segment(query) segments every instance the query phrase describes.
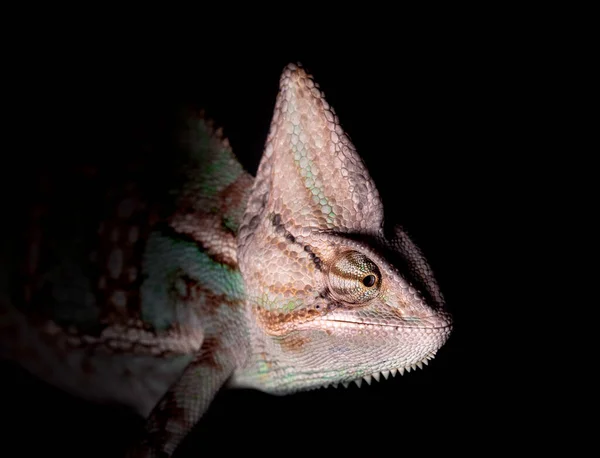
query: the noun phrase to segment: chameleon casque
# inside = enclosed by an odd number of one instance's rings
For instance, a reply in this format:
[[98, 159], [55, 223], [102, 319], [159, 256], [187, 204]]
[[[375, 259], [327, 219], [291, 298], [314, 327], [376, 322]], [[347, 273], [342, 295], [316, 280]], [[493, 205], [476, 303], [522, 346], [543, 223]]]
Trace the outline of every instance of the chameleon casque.
[[[145, 179], [141, 168], [124, 168], [121, 179], [106, 180], [101, 167], [80, 167], [58, 184], [40, 182], [42, 191], [30, 205], [17, 241], [3, 246], [0, 305], [0, 356], [16, 361], [33, 374], [69, 392], [89, 400], [125, 404], [147, 418], [143, 440], [131, 449], [131, 456], [169, 456], [203, 414], [221, 386], [253, 388], [278, 395], [330, 385], [367, 382], [418, 367], [432, 358], [448, 338], [453, 323], [427, 261], [401, 228], [384, 229], [383, 206], [372, 179], [314, 79], [300, 65], [290, 64], [284, 69], [271, 126], [255, 180], [243, 170], [220, 131], [201, 114], [189, 117], [178, 148], [168, 165], [161, 163], [161, 183]], [[85, 195], [82, 206], [74, 195]]]

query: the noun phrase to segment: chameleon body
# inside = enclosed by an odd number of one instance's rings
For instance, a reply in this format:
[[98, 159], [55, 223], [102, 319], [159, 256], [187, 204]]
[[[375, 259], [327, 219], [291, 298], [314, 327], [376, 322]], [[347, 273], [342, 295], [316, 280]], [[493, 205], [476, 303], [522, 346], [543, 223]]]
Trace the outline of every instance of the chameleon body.
[[249, 387], [280, 395], [323, 386], [367, 382], [415, 368], [429, 361], [450, 335], [452, 321], [427, 261], [401, 228], [384, 229], [382, 204], [372, 179], [317, 84], [301, 66], [290, 64], [284, 69], [268, 138], [255, 180], [236, 161], [227, 141], [202, 115], [191, 116], [169, 165], [124, 168], [121, 174], [105, 175], [100, 167], [79, 167], [58, 185], [41, 182], [42, 192], [30, 206], [17, 241], [3, 246], [2, 292], [0, 298], [1, 356], [16, 360], [32, 373], [65, 390], [91, 400], [129, 405], [147, 418], [144, 437], [130, 452], [132, 456], [169, 456], [206, 410], [220, 387]]

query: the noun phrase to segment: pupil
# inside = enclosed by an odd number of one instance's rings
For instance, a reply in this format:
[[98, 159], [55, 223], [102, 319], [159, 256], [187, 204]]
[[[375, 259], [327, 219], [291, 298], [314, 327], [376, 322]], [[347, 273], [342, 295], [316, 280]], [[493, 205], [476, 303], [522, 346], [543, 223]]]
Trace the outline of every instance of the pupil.
[[369, 275], [365, 277], [364, 276], [363, 283], [366, 287], [370, 287], [374, 285], [376, 280], [376, 279], [374, 275]]

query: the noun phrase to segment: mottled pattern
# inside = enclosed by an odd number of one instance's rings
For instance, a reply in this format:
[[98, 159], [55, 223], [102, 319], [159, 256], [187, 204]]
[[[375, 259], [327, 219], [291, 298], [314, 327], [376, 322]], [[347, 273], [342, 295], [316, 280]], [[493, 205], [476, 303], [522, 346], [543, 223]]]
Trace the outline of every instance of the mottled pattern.
[[176, 150], [168, 152], [147, 174], [144, 157], [114, 174], [93, 165], [71, 169], [64, 180], [44, 180], [38, 198], [31, 204], [20, 243], [3, 246], [0, 255], [19, 267], [13, 272], [0, 271], [0, 355], [17, 360], [31, 372], [75, 394], [100, 402], [116, 402], [130, 406], [148, 418], [142, 439], [130, 451], [130, 457], [170, 456], [207, 409], [220, 387], [249, 387], [280, 394], [332, 385], [369, 382], [424, 366], [447, 340], [452, 324], [429, 265], [404, 231], [397, 227], [390, 235], [384, 232], [382, 203], [370, 175], [317, 84], [303, 68], [290, 63], [283, 71], [271, 126], [255, 181], [241, 168], [222, 133], [201, 113], [190, 113]]
[[[91, 165], [73, 165], [60, 170], [51, 170], [30, 181], [36, 189], [15, 230], [16, 238], [2, 247], [2, 266], [15, 266], [11, 272], [2, 272], [0, 355], [16, 360], [34, 374], [72, 393], [94, 401], [115, 402], [129, 405], [145, 417], [190, 362], [223, 313], [242, 309], [243, 285], [237, 266], [235, 233], [240, 222], [252, 179], [241, 167], [233, 155], [228, 142], [201, 113], [188, 113], [186, 124], [180, 133], [180, 141], [161, 163], [152, 157], [125, 156], [122, 163], [106, 161]], [[153, 179], [158, 174], [163, 181]]]

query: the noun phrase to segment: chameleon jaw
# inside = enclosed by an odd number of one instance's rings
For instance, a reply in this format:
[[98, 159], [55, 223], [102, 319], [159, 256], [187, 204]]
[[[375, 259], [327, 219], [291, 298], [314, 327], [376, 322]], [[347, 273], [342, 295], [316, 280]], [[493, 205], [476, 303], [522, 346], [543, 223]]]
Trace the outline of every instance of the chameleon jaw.
[[336, 382], [329, 382], [310, 389], [314, 390], [331, 387], [338, 388], [340, 384], [345, 388], [349, 387], [351, 383], [355, 383], [359, 389], [362, 385], [363, 380], [370, 386], [373, 380], [378, 382], [381, 380], [381, 376], [387, 380], [390, 376], [395, 377], [398, 373], [402, 376], [406, 372], [414, 371], [418, 369], [423, 369], [423, 365], [429, 365], [428, 361], [433, 359], [438, 350], [433, 350], [420, 360], [414, 363], [404, 366], [392, 369], [377, 371], [370, 374], [346, 381]]
[[[331, 386], [336, 387], [341, 383], [346, 388], [353, 382], [360, 387], [363, 381], [370, 385], [373, 379], [380, 381], [382, 375], [387, 380], [390, 374], [394, 377], [398, 372], [402, 375], [427, 365], [447, 339], [453, 324], [440, 317], [432, 319], [427, 323], [417, 321], [405, 323], [388, 321], [386, 324], [372, 320], [357, 320], [353, 321], [336, 319], [321, 315], [315, 319], [308, 319], [300, 324], [296, 323], [292, 332], [282, 332], [272, 335], [277, 343], [275, 347], [283, 353], [270, 357], [271, 365], [263, 365], [263, 378], [256, 386], [274, 394], [282, 394], [296, 392], [300, 390], [314, 390]], [[368, 357], [349, 362], [348, 371], [334, 360], [324, 364], [320, 376], [310, 370], [305, 373], [297, 363], [302, 360], [301, 354], [317, 354], [324, 337], [327, 342], [334, 341], [336, 335], [340, 339], [339, 344], [343, 347], [353, 347], [356, 355], [364, 354], [361, 341], [368, 340], [368, 335], [375, 339], [389, 339], [391, 343], [396, 339], [404, 345], [413, 347], [412, 351], [402, 354], [391, 354], [381, 358], [380, 364], [374, 364]], [[278, 367], [274, 362], [282, 359], [287, 360], [283, 367]], [[310, 336], [302, 333], [318, 331], [316, 336]], [[340, 350], [332, 347], [331, 352]], [[342, 354], [348, 351], [341, 348]], [[411, 334], [418, 338], [413, 339]]]

